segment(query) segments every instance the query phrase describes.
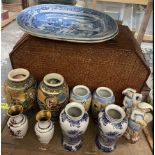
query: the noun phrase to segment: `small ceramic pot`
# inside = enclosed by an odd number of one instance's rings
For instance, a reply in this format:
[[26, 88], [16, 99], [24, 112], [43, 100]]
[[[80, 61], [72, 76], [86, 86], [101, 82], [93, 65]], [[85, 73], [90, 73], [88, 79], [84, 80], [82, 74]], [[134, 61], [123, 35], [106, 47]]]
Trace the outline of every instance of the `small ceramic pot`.
[[74, 87], [70, 94], [70, 102], [76, 102], [81, 103], [84, 107], [86, 111], [88, 111], [90, 107], [91, 103], [92, 96], [90, 91], [89, 88], [83, 85], [78, 85]]
[[11, 106], [8, 110], [8, 116], [10, 116], [9, 120], [8, 120], [7, 124], [10, 130], [10, 133], [18, 139], [22, 139], [26, 134], [28, 129], [28, 122], [27, 115], [26, 117], [23, 113], [22, 115], [23, 109], [24, 108], [20, 105], [13, 105], [15, 106]]
[[115, 97], [112, 90], [106, 87], [101, 87], [97, 88], [93, 95], [92, 104], [91, 111], [92, 109], [92, 115], [94, 120], [97, 121], [98, 116], [99, 112], [103, 109], [105, 109], [106, 106], [110, 104], [114, 104], [115, 100]]
[[44, 144], [48, 144], [53, 137], [54, 131], [54, 127], [53, 122], [49, 119], [51, 119], [51, 112], [46, 110], [42, 110], [38, 112], [36, 116], [37, 123], [35, 125], [35, 132], [37, 136], [39, 141], [40, 141], [40, 143]]
[[59, 117], [60, 112], [68, 102], [69, 98], [69, 89], [67, 83], [65, 81], [63, 76], [59, 74], [55, 73], [51, 73], [46, 75], [43, 80], [40, 84], [38, 90], [38, 96], [37, 94], [38, 102], [39, 106], [41, 110], [47, 110], [51, 111], [52, 115], [52, 120], [57, 120]]
[[114, 105], [109, 105], [103, 110], [99, 113], [98, 118], [98, 123], [99, 127], [98, 128], [99, 130], [96, 139], [96, 144], [98, 148], [105, 152], [110, 152], [114, 150], [116, 146], [116, 141], [123, 135], [127, 128], [128, 124], [128, 120], [126, 116], [125, 112], [122, 108], [118, 106], [113, 104]]
[[8, 104], [10, 104], [10, 106], [17, 104], [19, 104], [23, 106], [23, 112], [27, 111], [33, 107], [34, 105], [36, 94], [36, 82], [28, 70], [21, 68], [17, 68], [19, 69], [14, 69], [9, 72], [8, 75], [8, 79], [5, 81], [4, 86], [4, 90]]
[[63, 145], [64, 149], [71, 151], [77, 151], [82, 145], [82, 136], [85, 132], [87, 128], [89, 121], [89, 116], [87, 112], [86, 112], [84, 108], [80, 103], [73, 102], [68, 104], [67, 105], [62, 111], [59, 118], [60, 118], [60, 125], [62, 130], [63, 136]]

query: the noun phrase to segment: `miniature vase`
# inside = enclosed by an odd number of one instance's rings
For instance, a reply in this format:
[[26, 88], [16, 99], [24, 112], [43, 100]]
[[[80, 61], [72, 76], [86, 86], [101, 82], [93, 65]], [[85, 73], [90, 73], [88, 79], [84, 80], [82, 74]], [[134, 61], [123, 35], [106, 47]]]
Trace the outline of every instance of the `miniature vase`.
[[52, 112], [52, 120], [54, 120], [54, 121], [59, 119], [59, 115], [62, 108], [63, 109], [68, 102], [69, 96], [69, 89], [67, 83], [65, 81], [63, 76], [59, 74], [55, 73], [51, 73], [46, 75], [43, 80], [40, 84], [38, 90], [38, 96], [37, 94], [38, 102], [39, 106], [41, 110], [48, 110]]
[[17, 104], [19, 104], [23, 106], [23, 112], [25, 112], [29, 110], [33, 107], [34, 107], [35, 100], [36, 94], [36, 82], [28, 70], [21, 68], [17, 68], [19, 69], [14, 69], [9, 72], [8, 75], [8, 79], [5, 81], [4, 86], [4, 90], [8, 104], [10, 104], [10, 106]]
[[97, 88], [93, 95], [92, 104], [91, 111], [92, 109], [92, 116], [95, 121], [97, 121], [99, 112], [103, 109], [105, 109], [106, 106], [110, 104], [114, 104], [115, 100], [115, 97], [112, 90], [106, 87], [100, 87], [98, 88]]
[[26, 134], [28, 129], [28, 122], [27, 115], [26, 117], [23, 113], [22, 115], [23, 109], [24, 108], [20, 105], [13, 105], [15, 106], [11, 106], [8, 110], [8, 116], [10, 116], [9, 120], [8, 120], [7, 124], [10, 130], [10, 133], [18, 139], [22, 139]]
[[68, 104], [67, 104], [65, 108], [62, 111], [59, 118], [60, 120], [60, 125], [62, 130], [63, 138], [63, 145], [64, 149], [71, 151], [77, 151], [82, 145], [82, 136], [85, 132], [87, 128], [89, 121], [89, 116], [87, 112], [86, 112], [84, 108], [80, 103], [73, 102]]
[[91, 103], [92, 96], [90, 91], [89, 88], [83, 85], [78, 85], [74, 87], [70, 94], [70, 102], [76, 102], [81, 103], [84, 107], [86, 111], [88, 111], [90, 107]]
[[123, 135], [127, 128], [128, 124], [128, 120], [126, 116], [125, 111], [119, 106], [112, 104], [107, 106], [106, 107], [106, 108], [101, 111], [98, 116], [98, 133], [96, 137], [96, 144], [98, 148], [105, 152], [110, 152], [114, 150], [115, 149], [117, 140]]
[[38, 112], [36, 116], [37, 123], [35, 125], [35, 132], [37, 136], [40, 143], [44, 144], [48, 144], [53, 137], [54, 133], [54, 127], [53, 122], [49, 119], [51, 119], [51, 112], [46, 110], [42, 110]]
[[153, 110], [153, 108], [150, 104], [143, 102], [139, 103], [138, 104], [138, 105], [132, 109], [131, 114], [129, 117], [129, 122], [128, 127], [124, 135], [128, 141], [129, 142], [133, 144], [137, 142], [138, 141], [140, 136], [139, 136], [142, 129], [146, 127], [148, 123], [152, 121], [153, 117], [152, 113], [149, 112], [152, 110]]

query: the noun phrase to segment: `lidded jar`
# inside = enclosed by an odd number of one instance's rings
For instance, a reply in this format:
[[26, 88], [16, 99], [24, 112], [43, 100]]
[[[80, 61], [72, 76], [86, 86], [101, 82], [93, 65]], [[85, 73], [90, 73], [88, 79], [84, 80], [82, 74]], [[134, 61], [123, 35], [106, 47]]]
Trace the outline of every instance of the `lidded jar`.
[[42, 110], [38, 112], [36, 116], [37, 123], [35, 125], [35, 132], [37, 136], [39, 141], [40, 141], [40, 143], [44, 144], [48, 144], [53, 137], [54, 131], [54, 125], [52, 121], [50, 120], [51, 118], [51, 112], [46, 110]]
[[65, 108], [64, 108], [60, 114], [59, 118], [63, 136], [63, 145], [64, 149], [71, 151], [77, 151], [82, 145], [82, 136], [85, 132], [87, 128], [89, 121], [89, 116], [87, 112], [86, 112], [84, 108], [80, 103], [73, 102], [68, 104], [67, 104]]
[[59, 117], [60, 112], [63, 107], [68, 103], [69, 95], [69, 89], [67, 83], [65, 81], [63, 76], [59, 74], [55, 73], [50, 73], [45, 76], [39, 86], [38, 91], [37, 97], [39, 106], [41, 110], [48, 110], [52, 112], [52, 120], [57, 120]]
[[86, 111], [88, 111], [90, 107], [91, 103], [92, 96], [90, 91], [89, 88], [83, 85], [79, 85], [75, 86], [72, 90], [70, 94], [70, 102], [76, 102], [81, 103], [84, 107]]
[[10, 133], [18, 139], [22, 139], [26, 134], [28, 129], [28, 122], [27, 115], [26, 117], [23, 113], [22, 115], [23, 109], [24, 108], [20, 105], [13, 105], [15, 106], [11, 106], [8, 110], [8, 116], [10, 116], [9, 121], [8, 119], [7, 124], [10, 130]]
[[117, 140], [124, 134], [127, 128], [128, 124], [128, 117], [127, 119], [124, 109], [119, 106], [112, 104], [107, 106], [106, 107], [106, 108], [101, 111], [98, 116], [98, 133], [96, 137], [96, 143], [97, 147], [103, 151], [108, 152], [110, 152], [114, 150], [115, 149]]
[[106, 106], [110, 104], [114, 104], [115, 101], [115, 97], [112, 90], [110, 88], [104, 87], [98, 87], [94, 93], [93, 94], [92, 105], [91, 109], [92, 111], [92, 115], [94, 119], [95, 120], [97, 121], [98, 116], [99, 112], [103, 109], [105, 109]]
[[35, 102], [36, 92], [36, 82], [28, 70], [21, 68], [11, 70], [8, 74], [8, 79], [5, 81], [4, 86], [4, 90], [8, 104], [10, 104], [10, 106], [17, 104], [19, 104], [23, 106], [23, 112], [27, 111], [33, 107]]

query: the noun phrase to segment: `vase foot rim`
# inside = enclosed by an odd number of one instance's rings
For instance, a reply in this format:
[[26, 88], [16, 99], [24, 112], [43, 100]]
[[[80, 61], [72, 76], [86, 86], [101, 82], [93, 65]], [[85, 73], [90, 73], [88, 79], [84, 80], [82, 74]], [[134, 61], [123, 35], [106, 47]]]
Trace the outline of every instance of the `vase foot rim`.
[[96, 140], [96, 145], [98, 148], [99, 149], [105, 152], [112, 152], [116, 147], [116, 145], [108, 146], [107, 146], [102, 143], [100, 143], [100, 142], [97, 138]]
[[70, 151], [74, 152], [78, 150], [82, 147], [82, 141], [80, 141], [80, 142], [73, 145], [67, 144], [68, 143], [63, 143], [63, 145], [64, 149]]

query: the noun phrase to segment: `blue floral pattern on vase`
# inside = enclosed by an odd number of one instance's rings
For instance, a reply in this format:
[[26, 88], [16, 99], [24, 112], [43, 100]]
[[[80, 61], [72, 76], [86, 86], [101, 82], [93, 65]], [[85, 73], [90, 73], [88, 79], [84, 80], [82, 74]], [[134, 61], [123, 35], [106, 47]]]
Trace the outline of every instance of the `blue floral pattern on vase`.
[[82, 145], [83, 140], [82, 137], [86, 130], [89, 123], [89, 116], [88, 114], [85, 110], [84, 106], [79, 103], [75, 102], [72, 102], [66, 105], [66, 106], [61, 112], [59, 117], [61, 129], [62, 129], [63, 137], [63, 143], [64, 149], [66, 149], [70, 151], [77, 151]]
[[[96, 139], [96, 143], [97, 147], [103, 151], [108, 152], [110, 152], [114, 150], [116, 146], [116, 143], [119, 138], [120, 137], [124, 134], [127, 128], [128, 124], [128, 120], [126, 116], [125, 111], [120, 107], [116, 105], [108, 105], [105, 109], [100, 112], [98, 118], [98, 134]], [[112, 110], [116, 111], [120, 113], [120, 115], [119, 119], [117, 119], [113, 118], [114, 116], [109, 114], [108, 111]], [[117, 116], [115, 117], [117, 118]]]
[[17, 23], [22, 30], [35, 36], [51, 39], [62, 40], [76, 42], [84, 42], [88, 43], [95, 42], [101, 42], [105, 40], [108, 40], [116, 36], [118, 32], [118, 27], [115, 21], [108, 15], [104, 13], [90, 9], [81, 7], [70, 6], [57, 4], [44, 4], [40, 5], [32, 6], [23, 10], [17, 17]]
[[[122, 126], [124, 123], [128, 123], [128, 120], [126, 116], [123, 121], [119, 123], [113, 123], [113, 128], [117, 129], [121, 129], [120, 130], [124, 127]], [[103, 113], [104, 117], [98, 119], [102, 119], [102, 121], [105, 126], [109, 123], [111, 123], [109, 119], [108, 121], [107, 115], [106, 117], [104, 110]]]
[[85, 113], [83, 117], [82, 118], [82, 119], [76, 121], [72, 120], [69, 118], [67, 116], [65, 112], [65, 110], [61, 115], [62, 122], [66, 121], [66, 120], [70, 122], [70, 126], [74, 126], [72, 127], [76, 126], [78, 129], [80, 126], [80, 122], [84, 121], [87, 122], [89, 118], [88, 113]]

